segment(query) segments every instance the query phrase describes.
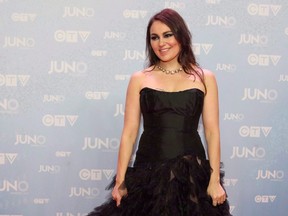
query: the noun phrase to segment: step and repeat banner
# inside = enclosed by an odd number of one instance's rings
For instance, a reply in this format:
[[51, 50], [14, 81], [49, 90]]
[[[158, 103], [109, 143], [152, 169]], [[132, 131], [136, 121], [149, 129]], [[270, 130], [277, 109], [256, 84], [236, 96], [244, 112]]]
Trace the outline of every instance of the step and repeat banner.
[[[288, 9], [288, 0], [188, 0], [184, 1], [120, 0], [0, 0], [0, 216], [83, 216], [105, 200], [109, 193], [104, 189], [115, 175], [120, 136], [122, 130], [126, 88], [131, 74], [145, 67], [145, 34], [147, 22], [151, 16], [164, 8], [173, 8], [183, 16], [193, 35], [193, 49], [201, 66], [214, 72], [218, 81], [220, 100], [220, 115], [222, 159], [225, 165], [225, 185], [230, 199], [231, 213], [235, 216], [250, 216], [254, 215], [269, 216], [285, 216], [288, 210], [287, 160], [288, 148]], [[199, 131], [203, 137], [203, 127], [200, 123]]]

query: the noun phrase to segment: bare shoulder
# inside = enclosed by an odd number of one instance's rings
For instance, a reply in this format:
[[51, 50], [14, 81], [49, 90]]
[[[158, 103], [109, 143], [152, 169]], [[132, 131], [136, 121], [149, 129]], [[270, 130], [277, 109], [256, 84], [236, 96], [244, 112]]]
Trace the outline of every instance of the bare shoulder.
[[138, 71], [135, 72], [131, 75], [129, 84], [131, 87], [132, 85], [134, 89], [136, 89], [140, 90], [144, 81], [146, 77], [149, 73], [151, 71], [150, 68], [145, 69], [140, 71]]
[[204, 78], [206, 85], [212, 84], [216, 84], [216, 78], [214, 74], [211, 70], [205, 69], [201, 69], [203, 70]]
[[211, 78], [215, 77], [214, 73], [210, 70], [206, 69], [202, 69], [205, 77], [210, 78]]
[[131, 81], [136, 82], [141, 82], [145, 77], [147, 72], [145, 68], [144, 70], [134, 72], [131, 76]]

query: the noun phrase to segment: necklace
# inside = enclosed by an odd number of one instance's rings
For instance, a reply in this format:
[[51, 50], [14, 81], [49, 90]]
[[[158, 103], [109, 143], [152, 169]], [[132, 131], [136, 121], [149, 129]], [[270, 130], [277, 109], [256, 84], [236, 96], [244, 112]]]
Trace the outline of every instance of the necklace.
[[162, 72], [166, 74], [169, 74], [173, 75], [182, 71], [183, 70], [181, 66], [179, 69], [173, 70], [167, 70], [158, 65], [157, 64], [157, 68], [162, 71]]

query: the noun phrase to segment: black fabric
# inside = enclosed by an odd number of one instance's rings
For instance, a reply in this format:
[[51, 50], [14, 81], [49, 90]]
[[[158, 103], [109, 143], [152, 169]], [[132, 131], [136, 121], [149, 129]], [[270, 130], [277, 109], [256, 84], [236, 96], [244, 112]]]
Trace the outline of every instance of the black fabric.
[[[177, 92], [164, 92], [149, 88], [143, 88], [140, 93], [140, 99], [141, 111], [143, 115], [144, 126], [144, 130], [140, 138], [138, 149], [136, 153], [136, 159], [133, 167], [128, 167], [125, 178], [125, 185], [129, 194], [123, 198], [120, 207], [116, 207], [115, 201], [110, 198], [102, 205], [95, 208], [93, 212], [89, 213], [89, 216], [230, 216], [228, 201], [221, 205], [214, 207], [211, 199], [207, 194], [207, 187], [209, 182], [211, 170], [208, 159], [206, 161], [205, 151], [199, 135], [197, 131], [199, 120], [202, 112], [204, 97], [204, 93], [198, 89], [189, 89]], [[115, 177], [107, 189], [112, 190], [115, 184]], [[225, 174], [221, 171], [221, 185]]]

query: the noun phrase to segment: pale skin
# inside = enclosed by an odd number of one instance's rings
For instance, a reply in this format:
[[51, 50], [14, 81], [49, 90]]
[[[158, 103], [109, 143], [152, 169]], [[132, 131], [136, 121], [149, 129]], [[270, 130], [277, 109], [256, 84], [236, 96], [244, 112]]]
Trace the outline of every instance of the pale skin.
[[[131, 157], [138, 133], [140, 122], [140, 112], [139, 93], [142, 88], [147, 87], [163, 91], [173, 92], [177, 91], [181, 91], [186, 89], [197, 88], [205, 92], [205, 88], [199, 77], [190, 75], [183, 72], [178, 73], [174, 75], [168, 75], [153, 66], [147, 70], [137, 72], [132, 75], [127, 89], [124, 122], [119, 151], [118, 156], [116, 183], [112, 192], [112, 196], [119, 207], [122, 197], [128, 195], [129, 191], [120, 187], [123, 183], [125, 178], [125, 174]], [[208, 147], [208, 156], [212, 172], [207, 190], [207, 194], [211, 196], [212, 200], [214, 206], [221, 204], [226, 200], [226, 194], [220, 183], [220, 142], [219, 119], [218, 89], [216, 79], [212, 72], [203, 69], [206, 88], [206, 94], [204, 98], [204, 103], [202, 117], [206, 140]], [[175, 38], [170, 28], [160, 21], [155, 21], [150, 28], [151, 47], [160, 60], [159, 65], [164, 68], [170, 70], [174, 70], [182, 67], [177, 60], [181, 46]]]

